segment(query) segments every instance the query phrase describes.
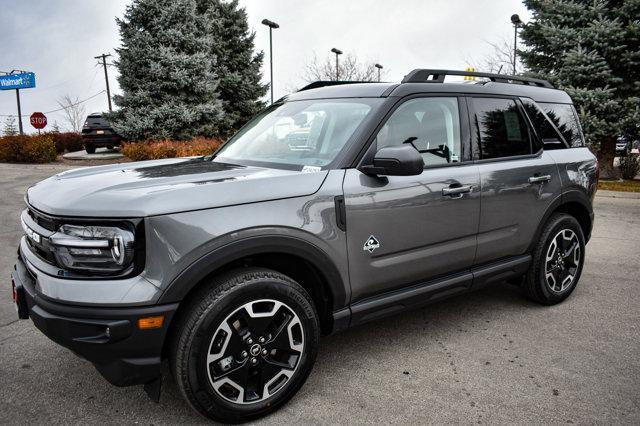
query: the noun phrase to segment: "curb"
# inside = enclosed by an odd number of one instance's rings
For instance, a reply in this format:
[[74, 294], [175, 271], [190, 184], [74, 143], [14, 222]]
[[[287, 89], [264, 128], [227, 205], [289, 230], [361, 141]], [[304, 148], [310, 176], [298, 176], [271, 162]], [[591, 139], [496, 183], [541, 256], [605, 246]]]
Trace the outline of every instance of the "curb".
[[113, 150], [108, 150], [105, 148], [98, 148], [94, 154], [89, 154], [84, 150], [64, 154], [63, 158], [67, 160], [111, 160], [115, 159], [124, 158], [123, 154], [117, 151]]
[[617, 198], [636, 199], [640, 199], [640, 192], [627, 192], [619, 191], [601, 190], [596, 191], [596, 197], [611, 198]]

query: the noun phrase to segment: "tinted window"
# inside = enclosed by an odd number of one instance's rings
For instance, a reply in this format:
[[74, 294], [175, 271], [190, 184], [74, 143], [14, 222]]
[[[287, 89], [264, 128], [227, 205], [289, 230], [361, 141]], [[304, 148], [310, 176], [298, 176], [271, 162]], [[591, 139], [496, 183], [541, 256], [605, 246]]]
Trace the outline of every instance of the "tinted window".
[[473, 98], [473, 104], [476, 115], [476, 123], [482, 159], [487, 159], [530, 154], [531, 148], [527, 126], [522, 117], [514, 100], [491, 98]]
[[575, 147], [585, 146], [584, 145], [581, 134], [579, 123], [573, 107], [569, 104], [538, 103], [563, 136], [565, 140], [570, 146]]
[[[541, 141], [544, 145], [544, 149], [562, 149], [567, 147], [563, 138], [541, 108], [534, 102], [528, 99], [521, 99], [523, 103], [526, 113], [531, 121]], [[538, 151], [540, 146], [534, 143], [534, 151]]]
[[460, 162], [462, 157], [460, 135], [460, 124], [457, 98], [442, 98], [429, 97], [408, 100], [395, 111], [379, 132], [376, 138], [377, 148], [402, 145], [404, 143], [413, 145], [421, 154], [426, 165], [437, 165]]

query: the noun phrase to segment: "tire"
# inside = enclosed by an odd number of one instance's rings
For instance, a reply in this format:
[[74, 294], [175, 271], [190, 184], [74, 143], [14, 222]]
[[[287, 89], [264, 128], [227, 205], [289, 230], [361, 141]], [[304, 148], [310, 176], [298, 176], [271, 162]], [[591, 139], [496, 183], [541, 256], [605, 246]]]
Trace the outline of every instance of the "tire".
[[247, 268], [229, 272], [211, 281], [194, 295], [178, 319], [169, 354], [171, 370], [183, 396], [196, 411], [213, 420], [230, 423], [244, 422], [271, 413], [291, 399], [307, 379], [315, 360], [320, 332], [319, 321], [311, 298], [301, 286], [285, 275], [267, 269]]
[[85, 150], [87, 154], [94, 154], [96, 150], [96, 147], [92, 145], [87, 144], [86, 146], [85, 144]]
[[[583, 269], [585, 254], [585, 242], [584, 235], [580, 226], [576, 219], [568, 214], [554, 213], [549, 219], [542, 230], [539, 241], [534, 248], [531, 266], [525, 277], [523, 284], [524, 291], [528, 298], [545, 305], [552, 305], [562, 302], [573, 292], [577, 285]], [[579, 252], [575, 252], [576, 248]]]
[[109, 150], [113, 150], [114, 149], [114, 145], [108, 145], [105, 147]]

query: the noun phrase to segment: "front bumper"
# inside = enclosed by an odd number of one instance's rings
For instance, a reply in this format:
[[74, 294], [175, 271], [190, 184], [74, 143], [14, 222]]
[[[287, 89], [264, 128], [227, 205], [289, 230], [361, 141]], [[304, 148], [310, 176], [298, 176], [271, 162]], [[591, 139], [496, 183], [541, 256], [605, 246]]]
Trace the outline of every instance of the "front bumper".
[[[120, 308], [77, 306], [53, 302], [37, 292], [35, 277], [26, 267], [20, 257], [15, 264], [12, 279], [14, 287], [14, 299], [17, 305], [19, 317], [29, 316], [37, 328], [52, 340], [93, 363], [99, 372], [111, 383], [118, 386], [125, 386], [148, 383], [160, 377], [162, 349], [169, 325], [178, 305], [174, 304], [142, 307]], [[138, 328], [138, 318], [164, 315], [162, 328], [142, 330]]]

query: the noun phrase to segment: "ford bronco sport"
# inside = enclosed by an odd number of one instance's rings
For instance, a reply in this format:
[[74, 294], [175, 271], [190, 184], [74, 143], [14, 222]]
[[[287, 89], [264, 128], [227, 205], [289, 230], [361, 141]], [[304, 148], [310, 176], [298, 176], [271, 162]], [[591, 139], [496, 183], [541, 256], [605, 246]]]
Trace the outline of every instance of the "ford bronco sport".
[[[593, 221], [592, 203], [598, 175], [596, 160], [585, 144], [570, 96], [539, 79], [468, 72], [418, 69], [408, 74], [400, 84], [315, 84], [276, 102], [251, 121], [211, 156], [101, 166], [62, 172], [29, 188], [21, 220], [24, 230], [12, 279], [19, 318], [30, 318], [46, 336], [92, 362], [108, 381], [119, 386], [142, 384], [151, 398], [159, 399], [162, 361], [167, 360], [181, 393], [193, 408], [212, 419], [236, 422], [263, 416], [283, 405], [302, 387], [314, 364], [320, 336], [497, 282], [512, 281], [531, 299], [547, 306], [567, 299], [579, 281]], [[476, 81], [452, 82], [450, 76], [471, 76]]]

